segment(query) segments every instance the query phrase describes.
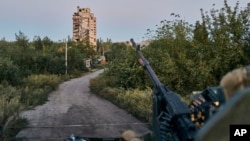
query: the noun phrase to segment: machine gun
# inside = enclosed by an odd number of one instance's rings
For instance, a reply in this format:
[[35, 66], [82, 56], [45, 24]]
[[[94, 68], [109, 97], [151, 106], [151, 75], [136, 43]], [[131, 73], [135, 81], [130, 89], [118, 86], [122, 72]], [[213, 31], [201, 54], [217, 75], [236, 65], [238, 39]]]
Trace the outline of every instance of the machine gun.
[[153, 122], [152, 120], [153, 128], [153, 136], [154, 140], [159, 141], [192, 141], [194, 138], [197, 129], [194, 123], [190, 118], [191, 114], [191, 110], [190, 109], [186, 103], [182, 102], [179, 96], [164, 85], [162, 84], [149, 64], [149, 63], [145, 58], [140, 50], [140, 46], [135, 43], [133, 39], [130, 40], [140, 58], [139, 61], [140, 63], [144, 68], [154, 86], [153, 93]]
[[217, 86], [218, 87], [209, 87], [204, 90], [200, 93], [193, 96], [191, 103], [189, 105], [191, 112], [191, 120], [195, 123], [197, 127], [202, 127], [208, 120], [211, 117], [218, 111], [219, 107], [225, 103], [226, 102], [223, 91], [222, 91], [221, 87]]

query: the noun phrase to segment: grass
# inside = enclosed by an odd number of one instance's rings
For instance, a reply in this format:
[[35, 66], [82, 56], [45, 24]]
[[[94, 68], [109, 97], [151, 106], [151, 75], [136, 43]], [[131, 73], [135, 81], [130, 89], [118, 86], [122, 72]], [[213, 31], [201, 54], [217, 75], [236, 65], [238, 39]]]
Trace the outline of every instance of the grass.
[[106, 76], [102, 74], [97, 77], [90, 80], [90, 88], [92, 92], [110, 101], [119, 107], [126, 110], [127, 111], [139, 119], [145, 121], [150, 121], [152, 116], [152, 98], [151, 96], [152, 90], [149, 88], [145, 90], [133, 89], [129, 90], [125, 90], [121, 88], [114, 88], [109, 86], [109, 84], [113, 82], [112, 81], [111, 79], [104, 77]]

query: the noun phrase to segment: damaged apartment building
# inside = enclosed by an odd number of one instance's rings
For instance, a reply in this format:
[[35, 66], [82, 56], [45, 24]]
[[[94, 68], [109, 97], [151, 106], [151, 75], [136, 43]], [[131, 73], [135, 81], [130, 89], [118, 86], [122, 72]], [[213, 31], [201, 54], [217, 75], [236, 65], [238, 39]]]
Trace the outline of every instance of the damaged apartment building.
[[77, 10], [78, 11], [74, 13], [73, 18], [73, 41], [89, 41], [90, 45], [96, 46], [96, 18], [92, 12], [91, 14], [90, 8], [80, 8], [78, 5]]

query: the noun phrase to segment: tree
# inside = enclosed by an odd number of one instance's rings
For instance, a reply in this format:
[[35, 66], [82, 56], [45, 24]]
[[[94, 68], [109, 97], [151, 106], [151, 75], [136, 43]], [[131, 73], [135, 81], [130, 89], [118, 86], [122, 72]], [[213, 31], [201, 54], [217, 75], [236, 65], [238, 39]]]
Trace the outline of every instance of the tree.
[[227, 0], [224, 0], [224, 7], [218, 10], [214, 8], [210, 11], [210, 15], [202, 13], [202, 17], [207, 26], [206, 27], [209, 34], [210, 45], [211, 51], [213, 55], [211, 62], [211, 67], [214, 67], [213, 72], [218, 80], [227, 72], [235, 68], [243, 65], [247, 65], [249, 62], [249, 58], [246, 54], [245, 49], [247, 42], [244, 38], [245, 38], [249, 29], [249, 8], [245, 8], [241, 9], [239, 7], [239, 2], [236, 3], [235, 7], [228, 6]]
[[200, 43], [204, 44], [204, 45], [208, 44], [208, 33], [206, 28], [206, 24], [203, 20], [201, 24], [200, 23], [198, 20], [195, 25], [194, 34], [193, 39], [194, 37], [194, 40], [199, 42]]
[[[155, 30], [148, 30], [149, 34], [147, 34], [151, 42], [143, 51], [146, 57], [152, 66], [161, 81], [178, 93], [185, 95], [189, 94], [194, 90], [200, 90], [204, 89], [208, 86], [218, 85], [221, 78], [225, 73], [239, 66], [245, 65], [250, 61], [249, 57], [246, 57], [246, 46], [249, 45], [248, 39], [249, 31], [249, 10], [243, 9], [239, 9], [238, 4], [233, 8], [227, 5], [227, 1], [224, 1], [224, 7], [219, 10], [213, 9], [211, 10], [210, 15], [201, 11], [202, 17], [202, 21], [196, 23], [195, 28], [183, 20], [179, 19], [179, 14], [171, 14], [178, 19], [172, 21], [162, 20]], [[113, 47], [109, 55], [112, 55], [112, 60], [109, 64], [110, 77], [116, 74], [116, 84], [121, 84], [121, 82], [126, 82], [118, 86], [129, 86], [123, 84], [130, 84], [129, 76], [132, 76], [134, 70], [132, 66], [126, 63], [123, 55], [130, 56], [120, 49], [113, 49]], [[131, 68], [126, 70], [122, 68], [126, 67]], [[123, 74], [130, 74], [125, 76], [123, 79]], [[143, 75], [139, 76], [142, 78]]]
[[42, 50], [43, 48], [43, 43], [40, 37], [41, 36], [35, 36], [33, 40], [33, 44], [36, 50]]
[[137, 61], [137, 57], [135, 51], [132, 46], [130, 46], [124, 43], [113, 43], [111, 46], [110, 51], [105, 53], [105, 56], [108, 60], [107, 70], [108, 70], [105, 74], [110, 81], [107, 81], [110, 83], [106, 84], [112, 87], [116, 87], [125, 89], [138, 88], [145, 88], [145, 87], [148, 83], [147, 84], [146, 78], [142, 69]]
[[99, 52], [101, 56], [103, 53], [103, 41], [100, 37], [98, 40], [97, 38], [97, 47], [96, 48], [97, 52]]
[[47, 36], [45, 36], [42, 40], [44, 46], [47, 48], [51, 47], [51, 46], [53, 43], [53, 41]]
[[23, 48], [21, 49], [25, 52], [29, 45], [28, 46], [29, 42], [29, 41], [28, 37], [22, 32], [20, 30], [18, 34], [15, 33], [16, 41], [17, 46], [21, 48]]
[[13, 64], [13, 61], [8, 58], [4, 58], [0, 56], [0, 82], [6, 81], [10, 84], [12, 85], [16, 85], [20, 83], [21, 79], [20, 74], [20, 69], [17, 65]]

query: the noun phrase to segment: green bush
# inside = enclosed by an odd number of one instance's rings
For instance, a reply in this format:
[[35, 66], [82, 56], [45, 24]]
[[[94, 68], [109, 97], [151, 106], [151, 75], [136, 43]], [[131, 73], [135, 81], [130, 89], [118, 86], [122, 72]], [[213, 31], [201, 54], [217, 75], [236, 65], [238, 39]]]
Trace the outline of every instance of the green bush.
[[41, 104], [43, 104], [47, 99], [49, 92], [56, 89], [59, 84], [63, 81], [62, 78], [56, 75], [49, 75], [41, 74], [39, 75], [32, 75], [24, 79], [23, 84], [23, 88], [21, 100], [25, 105], [30, 106], [35, 106]]
[[147, 84], [147, 80], [145, 80], [144, 73], [141, 67], [138, 62], [138, 55], [137, 57], [136, 52], [133, 48], [133, 47], [123, 43], [113, 43], [111, 47], [112, 51], [108, 53], [111, 57], [111, 58], [105, 66], [107, 69], [106, 73], [103, 74], [107, 76], [105, 79], [109, 79], [110, 80], [108, 86], [122, 88], [127, 89], [140, 88], [144, 89], [145, 88], [145, 84]]
[[106, 87], [104, 88], [100, 91], [99, 95], [105, 98], [106, 99], [113, 101], [111, 102], [116, 102], [114, 100], [115, 96], [116, 98], [122, 90], [117, 88]]
[[0, 82], [5, 81], [7, 81], [9, 84], [14, 85], [18, 85], [22, 76], [20, 74], [20, 69], [18, 65], [17, 67], [16, 63], [15, 65], [11, 59], [2, 57], [0, 55]]
[[105, 75], [101, 74], [99, 76], [90, 80], [90, 86], [89, 86], [92, 92], [98, 94], [105, 88], [108, 87], [108, 82], [109, 84], [110, 79], [103, 76]]
[[[214, 86], [218, 85], [223, 75], [235, 68], [242, 66], [248, 65], [250, 61], [249, 55], [249, 46], [250, 42], [249, 29], [249, 7], [243, 8], [239, 8], [239, 2], [236, 3], [235, 7], [230, 7], [225, 0], [224, 3], [224, 7], [218, 10], [214, 8], [209, 12], [204, 12], [201, 8], [202, 21], [198, 21], [194, 26], [183, 20], [178, 18], [174, 20], [162, 20], [155, 30], [148, 30], [151, 37], [149, 38], [150, 44], [142, 49], [142, 52], [161, 81], [164, 84], [182, 96], [187, 96], [194, 90], [202, 90], [209, 86]], [[108, 61], [107, 68], [106, 79], [110, 79], [111, 85], [107, 84], [107, 86], [128, 89], [151, 87], [148, 76], [145, 75], [137, 61], [139, 57], [136, 52], [132, 47], [122, 43], [113, 43], [109, 51], [105, 53]], [[173, 13], [172, 15], [176, 17], [178, 16]]]
[[146, 88], [148, 89], [142, 90], [136, 89], [125, 91], [122, 93], [117, 94], [117, 96], [113, 98], [115, 98], [115, 103], [119, 104], [119, 106], [125, 109], [132, 114], [140, 119], [148, 121], [151, 121], [152, 117], [152, 98], [151, 93], [152, 95], [152, 91], [150, 88]]
[[121, 88], [117, 88], [111, 87], [107, 84], [110, 82], [110, 78], [104, 76], [106, 75], [102, 74], [97, 77], [90, 80], [90, 88], [92, 92], [108, 100], [132, 114], [142, 120], [149, 121], [151, 120], [152, 114], [152, 99], [151, 94], [152, 92], [150, 88], [148, 88], [144, 90], [135, 89], [127, 90]]
[[39, 74], [37, 75], [31, 75], [24, 79], [24, 85], [29, 86], [27, 87], [38, 88], [45, 88], [46, 86], [50, 86], [53, 90], [57, 88], [58, 84], [60, 84], [62, 82], [62, 78], [56, 75], [49, 75], [43, 74]]
[[21, 94], [20, 90], [16, 89], [16, 88], [5, 83], [6, 84], [0, 84], [0, 90], [1, 88], [0, 95], [0, 140], [4, 141], [9, 140], [15, 136], [20, 130], [22, 128], [27, 124], [27, 121], [19, 116], [19, 114], [25, 107], [20, 101]]

